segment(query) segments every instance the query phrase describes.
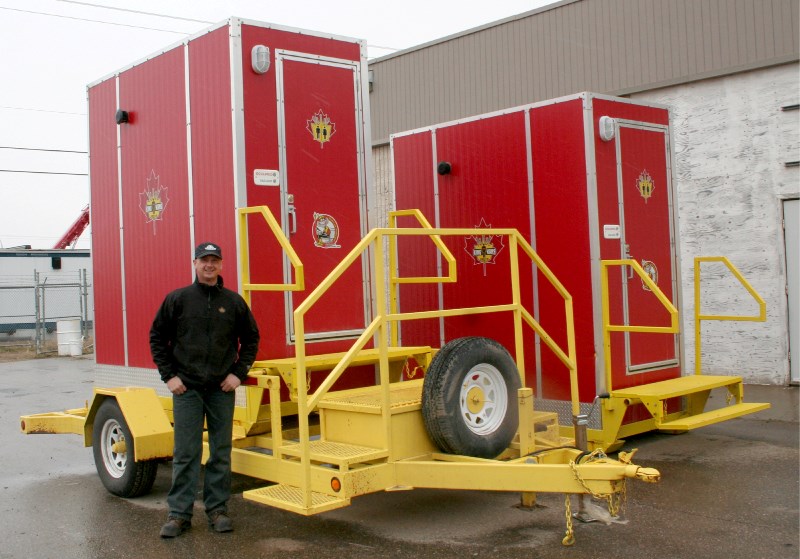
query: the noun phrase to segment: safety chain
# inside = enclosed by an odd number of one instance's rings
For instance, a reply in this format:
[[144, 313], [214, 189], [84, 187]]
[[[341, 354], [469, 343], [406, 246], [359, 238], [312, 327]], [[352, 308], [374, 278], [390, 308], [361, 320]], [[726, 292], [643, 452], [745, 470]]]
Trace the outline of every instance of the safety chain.
[[565, 505], [566, 527], [566, 532], [564, 537], [562, 540], [562, 545], [566, 546], [570, 546], [574, 545], [575, 541], [571, 509], [571, 502], [569, 494], [565, 494]]
[[[569, 464], [575, 478], [587, 493], [591, 494], [593, 498], [606, 500], [609, 513], [612, 517], [617, 517], [622, 509], [624, 510], [626, 502], [627, 487], [625, 478], [620, 482], [616, 482], [622, 484], [620, 491], [607, 494], [599, 494], [592, 490], [581, 477], [578, 471], [576, 461], [571, 459]], [[600, 449], [596, 449], [585, 458], [584, 463], [606, 458], [606, 454]]]
[[424, 370], [421, 366], [417, 365], [416, 367], [411, 367], [408, 359], [406, 359], [403, 366], [403, 371], [402, 373], [405, 378], [409, 380], [413, 379], [417, 374], [419, 372], [424, 372]]

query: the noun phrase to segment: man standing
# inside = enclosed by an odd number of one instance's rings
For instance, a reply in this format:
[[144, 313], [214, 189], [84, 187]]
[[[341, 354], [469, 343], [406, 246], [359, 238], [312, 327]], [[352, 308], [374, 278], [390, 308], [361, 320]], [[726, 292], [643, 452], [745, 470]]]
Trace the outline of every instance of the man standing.
[[221, 249], [216, 243], [200, 243], [195, 250], [193, 262], [196, 274], [195, 283], [169, 293], [158, 310], [150, 331], [151, 353], [160, 375], [173, 395], [174, 443], [172, 485], [167, 498], [168, 518], [159, 535], [166, 538], [178, 536], [190, 527], [202, 456], [204, 421], [208, 430], [209, 456], [205, 468], [203, 499], [210, 527], [220, 533], [234, 530], [227, 512], [227, 502], [230, 496], [232, 436], [235, 390], [246, 377], [257, 353], [259, 337], [257, 324], [244, 299], [237, 293], [223, 287]]

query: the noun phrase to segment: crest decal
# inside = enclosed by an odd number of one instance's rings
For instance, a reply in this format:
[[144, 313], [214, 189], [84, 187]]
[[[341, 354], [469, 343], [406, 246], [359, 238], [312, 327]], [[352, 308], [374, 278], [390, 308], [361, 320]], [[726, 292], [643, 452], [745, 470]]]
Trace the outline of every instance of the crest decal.
[[315, 246], [326, 249], [333, 248], [339, 248], [342, 246], [338, 243], [339, 233], [339, 228], [335, 219], [330, 214], [318, 213], [315, 212], [312, 228], [312, 233]]
[[147, 179], [147, 186], [144, 192], [139, 194], [139, 205], [146, 217], [145, 223], [153, 222], [153, 234], [156, 235], [156, 222], [161, 221], [169, 200], [167, 195], [168, 187], [161, 186], [160, 181], [160, 176], [156, 175], [152, 169], [150, 175]]
[[640, 174], [636, 182], [636, 187], [640, 194], [644, 199], [646, 203], [648, 199], [652, 196], [655, 187], [653, 179], [649, 173], [644, 169]]
[[[641, 264], [643, 269], [654, 283], [658, 285], [658, 271], [656, 266], [654, 262], [646, 260], [642, 260]], [[642, 286], [645, 291], [651, 291], [651, 290], [642, 279]]]
[[[504, 247], [501, 235], [495, 241], [495, 235], [483, 235], [478, 234], [465, 237], [465, 243], [464, 250], [474, 259], [474, 265], [482, 265], [484, 276], [486, 275], [486, 265], [491, 264], [495, 264], [497, 256], [501, 253]], [[474, 228], [477, 230], [482, 229], [491, 228], [491, 224], [486, 224], [485, 220], [481, 218], [480, 223]]]
[[307, 129], [311, 134], [314, 140], [320, 143], [321, 150], [323, 148], [325, 143], [329, 141], [335, 132], [335, 123], [331, 122], [330, 117], [322, 112], [322, 108], [307, 121]]

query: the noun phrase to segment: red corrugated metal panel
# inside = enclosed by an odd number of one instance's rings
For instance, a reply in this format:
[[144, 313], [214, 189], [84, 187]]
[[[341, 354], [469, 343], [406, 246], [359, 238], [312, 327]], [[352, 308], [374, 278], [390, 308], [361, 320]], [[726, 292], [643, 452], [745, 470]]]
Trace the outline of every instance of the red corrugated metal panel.
[[223, 27], [189, 42], [189, 83], [190, 87], [193, 203], [195, 242], [214, 241], [223, 248], [224, 262], [223, 276], [227, 287], [237, 291], [238, 277], [234, 176], [234, 157], [232, 145], [233, 129], [231, 114], [231, 77], [228, 27]]
[[[296, 205], [296, 232], [290, 239], [305, 265], [306, 292], [292, 294], [295, 307], [361, 238], [361, 225], [356, 134], [361, 123], [356, 122], [356, 102], [351, 69], [282, 59], [284, 103], [278, 106], [275, 101], [279, 95], [276, 84], [277, 51], [282, 50], [360, 62], [360, 44], [249, 25], [242, 25], [243, 83], [245, 119], [245, 156], [248, 206], [267, 205], [281, 221], [281, 195], [279, 187], [254, 185], [254, 169], [279, 170]], [[356, 266], [337, 284], [337, 288], [306, 318], [307, 333], [364, 327], [364, 301], [360, 268]], [[269, 325], [271, 334], [262, 338], [261, 351], [265, 356], [280, 357], [295, 354], [292, 345], [286, 343], [284, 298], [282, 293], [257, 292], [253, 295], [252, 308], [259, 323]], [[282, 255], [272, 236], [258, 218], [252, 218], [248, 229], [251, 255], [250, 270], [252, 281], [262, 283], [282, 282]], [[337, 221], [340, 248], [324, 249], [314, 245], [314, 213], [332, 215]], [[334, 122], [337, 131], [324, 145], [315, 141], [307, 128], [309, 120], [320, 110]], [[258, 43], [270, 48], [271, 69], [263, 76], [250, 69], [250, 51]], [[281, 169], [278, 129], [280, 118], [285, 118], [286, 168]], [[351, 342], [317, 342], [313, 352], [338, 351], [350, 346]]]
[[[438, 178], [440, 223], [442, 227], [472, 227], [477, 230], [474, 236], [448, 238], [447, 243], [456, 259], [459, 273], [458, 284], [443, 284], [444, 308], [459, 308], [508, 304], [512, 302], [508, 237], [482, 236], [479, 229], [511, 227], [518, 229], [524, 238], [530, 240], [530, 206], [526, 149], [525, 114], [522, 110], [510, 113], [438, 128], [436, 132], [436, 160], [451, 163], [451, 172]], [[465, 336], [491, 336], [514, 353], [514, 330], [512, 313], [456, 317], [445, 319], [445, 337], [449, 340]], [[530, 310], [534, 310], [530, 260], [524, 257], [519, 259], [522, 302]], [[529, 372], [535, 371], [533, 334], [526, 329], [527, 350], [525, 362]], [[484, 263], [473, 256], [483, 246], [491, 247], [496, 254]]]
[[[595, 367], [594, 324], [591, 270], [588, 191], [582, 100], [578, 98], [531, 109], [534, 202], [535, 206], [536, 250], [573, 297], [577, 358], [581, 401], [591, 401], [596, 392], [594, 375]], [[562, 348], [566, 348], [566, 336], [563, 299], [550, 287], [548, 282], [539, 277], [539, 320]], [[548, 348], [542, 346], [542, 393], [536, 396], [550, 399], [569, 400], [569, 380], [567, 370]]]
[[117, 144], [117, 126], [114, 120], [116, 108], [116, 83], [114, 79], [109, 79], [89, 89], [88, 100], [90, 118], [89, 131], [91, 195], [92, 249], [94, 292], [95, 336], [95, 347], [96, 363], [104, 365], [125, 365], [123, 328], [119, 223]]
[[[156, 311], [164, 296], [170, 290], [189, 283], [192, 279], [191, 259], [193, 255], [189, 232], [189, 216], [187, 162], [184, 54], [182, 48], [176, 48], [120, 74], [120, 107], [130, 112], [132, 121], [121, 127], [125, 282], [128, 338], [128, 364], [133, 367], [152, 367], [148, 338], [149, 329]], [[147, 215], [145, 205], [149, 200], [160, 200], [162, 207]]]
[[[395, 209], [418, 209], [435, 227], [434, 172], [435, 166], [431, 131], [425, 131], [395, 138], [392, 145], [394, 167]], [[400, 277], [432, 277], [436, 275], [436, 250], [427, 238], [398, 237], [398, 264]], [[438, 289], [435, 284], [404, 284], [400, 290], [400, 304], [403, 312], [425, 311], [439, 308]], [[403, 345], [427, 345], [438, 346], [440, 337], [438, 319], [401, 323], [400, 329]], [[404, 218], [398, 223], [405, 227], [420, 227], [413, 218]]]

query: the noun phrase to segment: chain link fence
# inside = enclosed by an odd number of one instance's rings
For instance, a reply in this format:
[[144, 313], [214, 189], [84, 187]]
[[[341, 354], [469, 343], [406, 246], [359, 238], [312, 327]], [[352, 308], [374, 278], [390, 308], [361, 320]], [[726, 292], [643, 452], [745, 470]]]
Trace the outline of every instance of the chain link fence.
[[80, 353], [93, 352], [93, 314], [90, 308], [92, 298], [91, 287], [86, 269], [76, 271], [48, 274], [34, 270], [32, 276], [0, 275], [0, 347], [5, 349], [32, 350], [38, 355], [54, 353], [71, 354], [65, 346], [80, 343]]

